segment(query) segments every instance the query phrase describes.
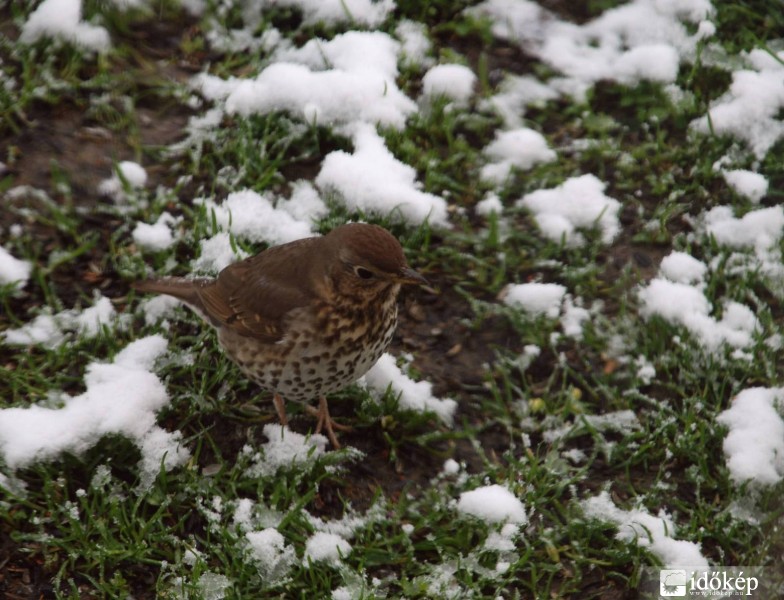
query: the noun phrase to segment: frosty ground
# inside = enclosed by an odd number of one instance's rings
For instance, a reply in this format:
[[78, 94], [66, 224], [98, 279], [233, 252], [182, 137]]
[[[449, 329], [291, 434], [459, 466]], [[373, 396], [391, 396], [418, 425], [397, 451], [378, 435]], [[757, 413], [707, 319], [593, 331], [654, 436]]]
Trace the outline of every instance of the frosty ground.
[[[0, 487], [0, 590], [7, 598], [195, 598], [306, 597], [359, 598], [636, 598], [647, 566], [710, 568], [720, 565], [764, 566], [769, 577], [782, 572], [780, 497], [784, 472], [784, 389], [781, 384], [784, 209], [781, 205], [784, 123], [784, 18], [774, 2], [599, 2], [578, 7], [566, 2], [255, 1], [178, 2], [46, 0], [23, 6], [0, 2], [0, 191], [5, 209], [0, 217]], [[409, 262], [433, 284], [401, 298], [401, 324], [390, 352], [356, 385], [330, 399], [332, 413], [352, 429], [335, 452], [296, 405], [291, 429], [277, 425], [271, 403], [220, 352], [213, 334], [173, 299], [139, 297], [129, 284], [150, 275], [210, 274], [265, 247], [319, 234], [351, 219], [383, 224], [401, 239]]]

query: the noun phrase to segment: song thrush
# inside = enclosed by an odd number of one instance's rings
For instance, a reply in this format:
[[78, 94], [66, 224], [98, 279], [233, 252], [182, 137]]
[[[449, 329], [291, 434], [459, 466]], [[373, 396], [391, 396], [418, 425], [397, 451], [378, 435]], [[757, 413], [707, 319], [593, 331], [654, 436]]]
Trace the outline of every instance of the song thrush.
[[287, 425], [284, 400], [306, 403], [318, 396], [318, 409], [309, 408], [318, 418], [316, 432], [324, 428], [333, 446], [339, 449], [325, 395], [353, 383], [373, 366], [389, 345], [397, 324], [397, 297], [402, 284], [424, 284], [427, 280], [408, 266], [399, 241], [380, 226], [356, 223], [337, 227], [324, 236], [303, 239], [271, 248], [223, 269], [216, 278], [164, 278], [138, 282], [135, 287], [138, 291], [165, 294], [178, 298], [216, 328], [219, 343], [244, 374], [273, 395], [273, 402], [282, 424]]

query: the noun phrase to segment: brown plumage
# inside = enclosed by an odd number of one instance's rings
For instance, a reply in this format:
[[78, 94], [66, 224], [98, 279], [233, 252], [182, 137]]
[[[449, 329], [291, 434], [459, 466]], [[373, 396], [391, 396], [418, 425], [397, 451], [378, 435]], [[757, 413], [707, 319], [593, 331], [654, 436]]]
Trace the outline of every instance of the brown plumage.
[[334, 447], [339, 447], [324, 395], [348, 386], [369, 370], [389, 345], [397, 323], [397, 298], [401, 285], [426, 283], [423, 277], [408, 267], [400, 243], [382, 227], [364, 224], [348, 224], [336, 228], [323, 237], [313, 237], [270, 248], [254, 256], [228, 266], [214, 279], [169, 278], [143, 281], [134, 285], [138, 291], [171, 295], [183, 301], [216, 328], [220, 345], [247, 376], [272, 393], [275, 406], [282, 423], [287, 423], [283, 399], [304, 402], [319, 398], [317, 433], [324, 427]]

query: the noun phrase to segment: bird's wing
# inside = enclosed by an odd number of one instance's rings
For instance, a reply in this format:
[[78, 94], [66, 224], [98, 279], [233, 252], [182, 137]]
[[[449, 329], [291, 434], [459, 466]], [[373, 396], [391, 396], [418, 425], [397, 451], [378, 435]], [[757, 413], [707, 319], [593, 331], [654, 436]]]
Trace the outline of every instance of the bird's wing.
[[313, 250], [313, 246], [321, 238], [309, 238], [274, 247], [254, 256], [233, 264], [223, 270], [214, 282], [197, 290], [205, 311], [211, 320], [242, 335], [273, 343], [280, 340], [284, 334], [285, 316], [292, 310], [305, 305], [312, 301], [314, 294], [307, 257]]

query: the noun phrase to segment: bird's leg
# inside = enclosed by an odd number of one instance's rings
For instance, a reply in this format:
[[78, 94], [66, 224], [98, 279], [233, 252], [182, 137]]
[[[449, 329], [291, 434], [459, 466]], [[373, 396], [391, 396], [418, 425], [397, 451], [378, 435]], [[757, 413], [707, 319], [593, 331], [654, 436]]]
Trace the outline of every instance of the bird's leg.
[[280, 421], [282, 426], [288, 426], [288, 420], [283, 399], [278, 393], [274, 393], [273, 398], [273, 402]]
[[334, 428], [343, 431], [351, 431], [352, 427], [341, 425], [334, 422], [329, 413], [327, 401], [325, 395], [319, 396], [319, 405], [317, 409], [311, 406], [307, 406], [306, 410], [317, 417], [317, 424], [315, 433], [319, 434], [324, 427], [328, 438], [335, 449], [339, 449], [342, 447], [334, 432]]

